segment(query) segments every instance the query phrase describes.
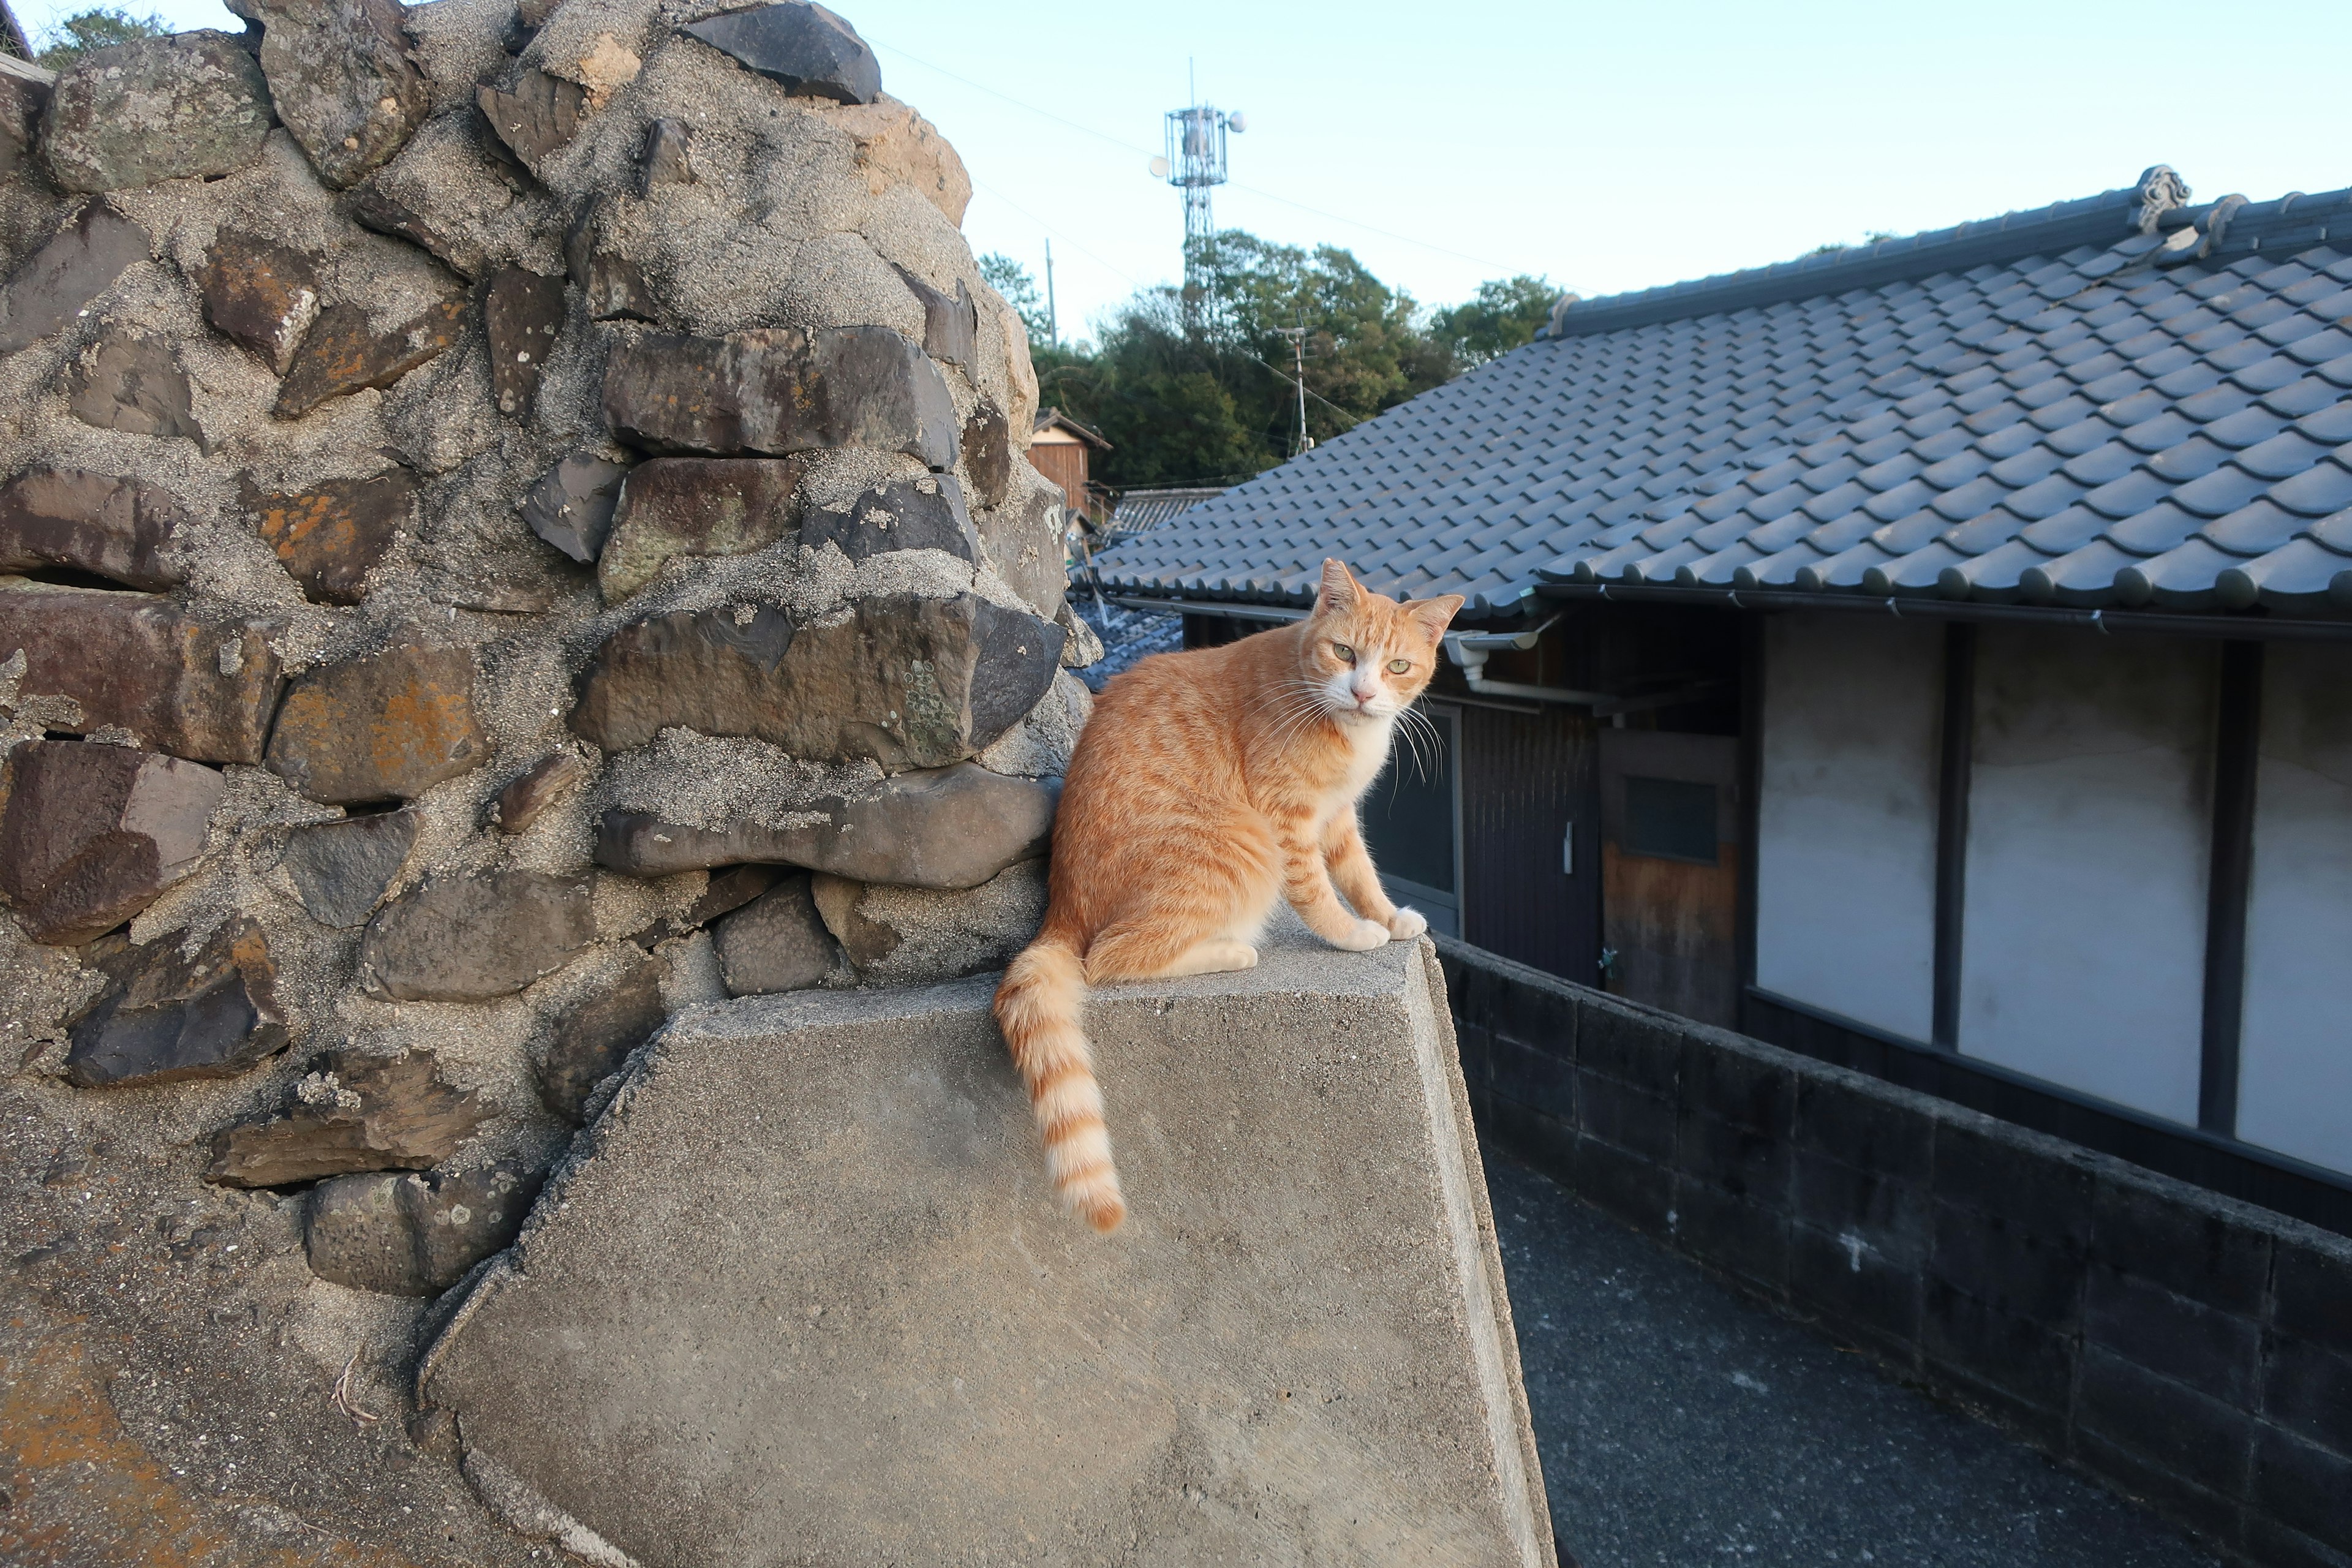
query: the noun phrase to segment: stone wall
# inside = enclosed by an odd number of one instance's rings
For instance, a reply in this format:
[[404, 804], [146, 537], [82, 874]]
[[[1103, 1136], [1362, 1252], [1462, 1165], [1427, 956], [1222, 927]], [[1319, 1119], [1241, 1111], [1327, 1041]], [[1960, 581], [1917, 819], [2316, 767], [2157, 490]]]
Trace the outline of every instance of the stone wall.
[[952, 148], [881, 86], [871, 50], [823, 8], [612, 0], [231, 0], [247, 33], [187, 33], [95, 53], [51, 82], [0, 76], [0, 886], [5, 1057], [15, 1098], [69, 1166], [134, 1156], [177, 1172], [192, 1199], [295, 1207], [310, 1269], [342, 1288], [423, 1298], [505, 1244], [607, 1075], [678, 1008], [731, 994], [929, 982], [993, 967], [1034, 928], [1056, 781], [1087, 706], [1064, 588], [1057, 495], [1024, 459], [1036, 391], [1019, 321], [982, 280], [958, 228], [971, 185]]

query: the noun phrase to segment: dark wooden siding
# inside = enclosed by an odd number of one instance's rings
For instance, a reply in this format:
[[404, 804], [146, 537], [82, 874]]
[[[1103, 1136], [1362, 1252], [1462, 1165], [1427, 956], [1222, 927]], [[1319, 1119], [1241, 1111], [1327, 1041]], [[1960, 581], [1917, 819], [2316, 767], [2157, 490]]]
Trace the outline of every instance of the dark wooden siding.
[[[1527, 714], [1465, 705], [1462, 709], [1464, 940], [1496, 953], [1585, 984], [1598, 979], [1601, 873], [1595, 728], [1590, 719], [1558, 710]], [[1574, 873], [1562, 873], [1562, 837], [1570, 821], [1575, 824]]]
[[1064, 489], [1066, 504], [1074, 510], [1085, 510], [1089, 470], [1089, 447], [1078, 442], [1043, 442], [1031, 445], [1027, 458], [1036, 471]]

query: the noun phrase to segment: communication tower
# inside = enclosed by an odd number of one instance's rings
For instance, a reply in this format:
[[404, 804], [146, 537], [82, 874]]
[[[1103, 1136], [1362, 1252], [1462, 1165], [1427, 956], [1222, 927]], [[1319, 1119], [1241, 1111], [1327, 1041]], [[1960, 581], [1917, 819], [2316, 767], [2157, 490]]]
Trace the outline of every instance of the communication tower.
[[1212, 292], [1215, 236], [1212, 205], [1212, 189], [1227, 181], [1227, 133], [1245, 132], [1245, 117], [1197, 103], [1165, 115], [1166, 154], [1150, 161], [1151, 173], [1183, 192], [1185, 209], [1183, 308], [1187, 328], [1198, 331], [1204, 325]]

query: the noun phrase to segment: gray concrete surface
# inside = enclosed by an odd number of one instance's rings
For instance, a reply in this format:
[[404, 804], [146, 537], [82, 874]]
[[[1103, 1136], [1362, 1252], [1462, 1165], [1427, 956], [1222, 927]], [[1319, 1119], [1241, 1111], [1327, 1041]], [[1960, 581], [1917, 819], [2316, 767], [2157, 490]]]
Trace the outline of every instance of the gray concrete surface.
[[1552, 1553], [1497, 1258], [1433, 956], [1424, 942], [1343, 955], [1293, 930], [1270, 939], [1257, 970], [1100, 994], [1088, 1008], [1132, 1215], [1120, 1234], [1098, 1239], [1055, 1206], [1026, 1107], [987, 1012], [988, 977], [913, 991], [751, 997], [682, 1015], [636, 1058], [632, 1078], [549, 1187], [519, 1246], [487, 1275], [420, 1366], [420, 1398], [456, 1412], [470, 1476], [510, 1521], [599, 1562], [675, 1568], [744, 1563], [1363, 1563], [1544, 1568]]
[[1805, 1568], [1872, 1563], [1910, 1568], [2210, 1568], [2214, 1561], [2164, 1522], [1959, 1412], [1900, 1385], [1810, 1328], [1773, 1313], [1519, 1164], [1490, 1156], [1486, 1169], [1561, 1562], [1602, 1568], [1735, 1563], [1748, 1568]]

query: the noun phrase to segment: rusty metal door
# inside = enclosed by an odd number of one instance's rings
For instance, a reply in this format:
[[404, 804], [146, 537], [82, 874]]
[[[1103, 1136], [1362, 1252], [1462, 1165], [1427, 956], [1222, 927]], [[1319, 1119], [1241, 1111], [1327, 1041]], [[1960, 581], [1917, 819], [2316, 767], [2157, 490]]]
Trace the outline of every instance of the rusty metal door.
[[1600, 768], [1602, 826], [1603, 968], [1612, 992], [1704, 1022], [1735, 1027], [1738, 990], [1737, 935], [1740, 826], [1738, 741], [1730, 737], [1612, 729], [1601, 731]]

